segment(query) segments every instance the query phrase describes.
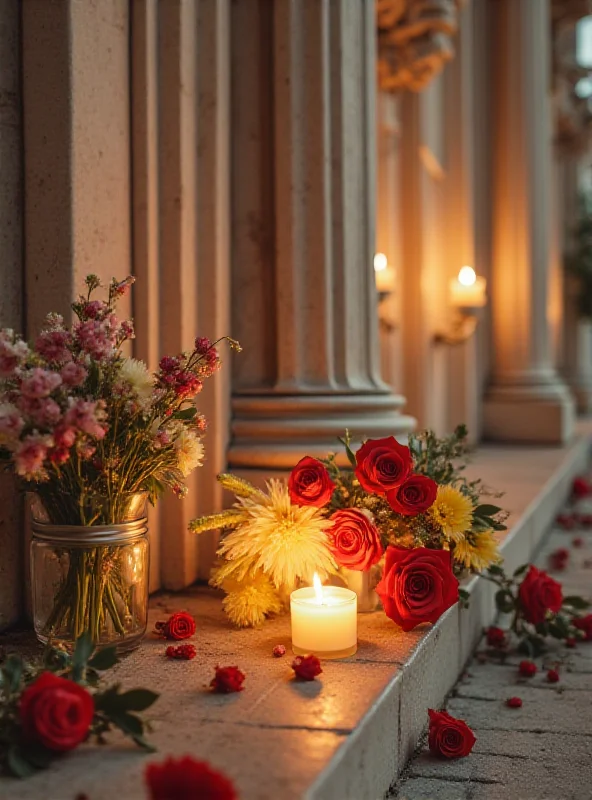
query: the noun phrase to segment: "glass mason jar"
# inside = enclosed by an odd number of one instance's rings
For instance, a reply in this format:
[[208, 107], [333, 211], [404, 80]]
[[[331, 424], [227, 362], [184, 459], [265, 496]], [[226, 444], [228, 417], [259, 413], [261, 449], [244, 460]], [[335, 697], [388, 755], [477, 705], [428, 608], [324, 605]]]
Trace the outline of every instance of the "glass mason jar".
[[[146, 510], [147, 494], [128, 495], [118, 512], [119, 522], [107, 524], [79, 525], [55, 524], [38, 497], [34, 496], [31, 505], [32, 522], [31, 569], [34, 626], [37, 637], [42, 642], [62, 643], [70, 649], [81, 634], [88, 630], [97, 648], [114, 645], [121, 654], [138, 646], [146, 630], [149, 580], [149, 549]], [[106, 518], [100, 511], [104, 499], [94, 499], [94, 503], [99, 510], [94, 516], [101, 521]]]

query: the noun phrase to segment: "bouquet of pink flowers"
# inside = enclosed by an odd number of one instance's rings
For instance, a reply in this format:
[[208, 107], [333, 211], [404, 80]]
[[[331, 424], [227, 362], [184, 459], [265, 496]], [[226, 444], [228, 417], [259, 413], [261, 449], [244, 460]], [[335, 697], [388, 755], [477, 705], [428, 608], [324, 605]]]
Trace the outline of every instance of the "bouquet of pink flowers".
[[[126, 521], [131, 496], [144, 492], [152, 502], [168, 487], [181, 497], [186, 491], [185, 478], [202, 462], [205, 420], [193, 403], [205, 380], [221, 366], [216, 346], [207, 338], [197, 338], [192, 351], [162, 358], [157, 373], [152, 375], [143, 362], [123, 355], [122, 345], [134, 337], [133, 322], [118, 319], [115, 312], [118, 299], [128, 292], [135, 278], [110, 282], [106, 301], [93, 298], [101, 283], [96, 275], [86, 277], [86, 292], [71, 305], [77, 321], [68, 330], [61, 316], [49, 313], [45, 327], [31, 347], [10, 329], [0, 330], [0, 461], [15, 474], [22, 487], [36, 493], [44, 509], [47, 522], [53, 525], [81, 526], [110, 525]], [[57, 595], [56, 605], [47, 626], [48, 635], [68, 617], [73, 641], [89, 628], [95, 639], [104, 613], [119, 618], [118, 607], [125, 606], [125, 592], [117, 578], [116, 565], [97, 552], [96, 556], [70, 557], [69, 575]], [[238, 343], [228, 340], [231, 346], [239, 350]], [[117, 628], [121, 620], [112, 619]]]

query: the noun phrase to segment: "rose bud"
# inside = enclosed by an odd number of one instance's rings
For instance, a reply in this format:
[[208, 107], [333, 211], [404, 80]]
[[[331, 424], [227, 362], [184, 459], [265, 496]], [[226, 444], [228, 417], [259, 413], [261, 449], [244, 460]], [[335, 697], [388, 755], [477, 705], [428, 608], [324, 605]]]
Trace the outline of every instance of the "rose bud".
[[535, 663], [529, 660], [522, 660], [519, 665], [519, 671], [521, 676], [526, 677], [531, 677], [535, 675], [537, 671], [537, 667]]
[[511, 697], [506, 700], [506, 705], [511, 708], [519, 708], [522, 706], [522, 702], [521, 698], [517, 697]]
[[445, 711], [438, 712], [429, 708], [429, 734], [428, 738], [429, 748], [432, 754], [451, 759], [467, 756], [471, 752], [476, 740], [473, 732], [464, 721], [452, 717]]
[[550, 669], [547, 673], [547, 681], [551, 683], [555, 683], [559, 681], [560, 680], [560, 676], [558, 671], [554, 669]]
[[272, 652], [274, 657], [277, 658], [283, 657], [286, 653], [286, 647], [281, 644], [277, 644], [279, 645], [275, 645]]
[[292, 663], [292, 668], [294, 671], [297, 678], [307, 681], [312, 681], [317, 676], [323, 672], [319, 659], [313, 655], [308, 655], [304, 656], [297, 656]]
[[244, 673], [235, 666], [222, 667], [216, 666], [215, 671], [215, 675], [210, 684], [211, 689], [215, 692], [220, 693], [230, 693], [239, 692], [244, 689], [243, 683], [246, 677]]
[[591, 492], [591, 487], [587, 477], [579, 476], [574, 479], [572, 486], [572, 491], [573, 495], [577, 498], [583, 498], [588, 496]]

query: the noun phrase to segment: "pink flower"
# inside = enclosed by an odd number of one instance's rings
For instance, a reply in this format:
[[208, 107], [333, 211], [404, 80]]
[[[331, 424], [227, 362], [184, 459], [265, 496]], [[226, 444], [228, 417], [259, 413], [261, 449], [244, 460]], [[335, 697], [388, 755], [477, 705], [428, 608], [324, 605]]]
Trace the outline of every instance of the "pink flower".
[[158, 431], [154, 438], [153, 446], [157, 449], [167, 446], [172, 441], [169, 435], [166, 431]]
[[129, 290], [131, 286], [135, 281], [135, 276], [127, 276], [122, 282], [118, 282], [114, 279], [111, 285], [113, 293], [117, 296], [124, 296]]
[[43, 468], [43, 464], [47, 456], [48, 446], [51, 446], [52, 441], [50, 437], [44, 436], [34, 433], [19, 443], [14, 455], [15, 469], [16, 473], [28, 480], [40, 480], [44, 478], [45, 474]]
[[159, 365], [160, 369], [163, 373], [170, 374], [175, 372], [180, 369], [180, 363], [178, 359], [174, 357], [166, 356], [161, 359]]
[[34, 399], [21, 396], [17, 402], [20, 409], [25, 415], [30, 417], [34, 424], [40, 427], [53, 427], [60, 420], [61, 414], [60, 406], [51, 398], [46, 398]]
[[95, 446], [88, 442], [82, 442], [77, 446], [77, 451], [80, 456], [83, 460], [89, 460], [95, 454], [96, 450]]
[[29, 349], [26, 343], [21, 340], [14, 341], [14, 334], [10, 329], [6, 329], [0, 332], [0, 378], [11, 377], [14, 373], [15, 369], [22, 364], [29, 354]]
[[70, 406], [64, 418], [64, 421], [66, 425], [81, 431], [98, 439], [103, 439], [106, 433], [106, 428], [101, 424], [105, 418], [104, 405], [102, 401], [96, 401], [74, 400], [70, 399]]
[[73, 446], [76, 440], [76, 431], [74, 428], [62, 425], [54, 430], [53, 436], [56, 447], [62, 447], [69, 448]]
[[60, 373], [64, 384], [70, 387], [77, 387], [83, 384], [87, 377], [88, 373], [87, 369], [82, 365], [76, 362], [72, 361], [63, 366]]
[[0, 444], [10, 444], [17, 441], [25, 425], [24, 421], [16, 406], [9, 403], [0, 404]]
[[195, 348], [196, 352], [200, 355], [204, 355], [209, 351], [212, 346], [212, 343], [210, 339], [206, 337], [197, 337], [195, 340]]
[[102, 321], [89, 320], [78, 324], [75, 329], [75, 337], [81, 349], [99, 361], [109, 357], [113, 354], [116, 338], [116, 325], [113, 324], [112, 316]]
[[49, 451], [49, 460], [54, 464], [59, 466], [65, 463], [69, 460], [70, 456], [70, 449], [63, 447], [56, 447]]
[[174, 386], [174, 390], [178, 398], [185, 399], [192, 397], [201, 391], [203, 386], [202, 382], [192, 373], [186, 370], [179, 372], [176, 376]]
[[126, 320], [121, 323], [119, 330], [119, 338], [127, 339], [131, 339], [135, 338], [135, 332], [133, 322], [128, 320]]
[[71, 357], [68, 349], [68, 345], [70, 341], [70, 335], [67, 331], [61, 330], [53, 330], [49, 331], [44, 331], [38, 336], [35, 346], [36, 351], [44, 358], [48, 361], [58, 363], [66, 361]]
[[85, 318], [94, 320], [99, 319], [104, 317], [108, 310], [108, 305], [103, 301], [96, 300], [85, 303], [82, 309], [82, 314]]
[[62, 382], [61, 376], [58, 373], [36, 367], [24, 373], [20, 387], [23, 397], [34, 399], [44, 398], [49, 396]]

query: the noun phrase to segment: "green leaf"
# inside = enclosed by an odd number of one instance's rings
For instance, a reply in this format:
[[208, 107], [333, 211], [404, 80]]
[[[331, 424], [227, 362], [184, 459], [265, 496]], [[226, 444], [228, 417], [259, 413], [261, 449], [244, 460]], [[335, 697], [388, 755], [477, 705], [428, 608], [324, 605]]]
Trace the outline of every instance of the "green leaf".
[[115, 647], [110, 647], [99, 651], [88, 661], [88, 666], [96, 670], [103, 671], [112, 668], [119, 660]]
[[590, 607], [590, 603], [582, 597], [578, 596], [568, 596], [563, 599], [563, 605], [571, 607], [578, 610], [585, 610]]
[[187, 421], [191, 420], [196, 416], [197, 412], [197, 408], [195, 406], [191, 406], [176, 412], [171, 416], [175, 419]]
[[90, 631], [86, 631], [80, 635], [76, 641], [73, 657], [73, 666], [79, 666], [86, 667], [87, 663], [95, 648], [91, 636]]
[[124, 712], [118, 712], [110, 716], [110, 721], [124, 733], [132, 738], [133, 741], [140, 747], [149, 752], [154, 752], [155, 748], [144, 739], [144, 725], [141, 719], [135, 715]]
[[471, 529], [476, 532], [485, 532], [491, 530], [493, 526], [493, 521], [478, 517], [474, 517], [472, 524]]
[[338, 437], [339, 442], [344, 446], [348, 460], [354, 469], [357, 465], [355, 456], [348, 443], [344, 438]]
[[121, 694], [119, 698], [120, 707], [126, 711], [142, 711], [148, 708], [159, 698], [159, 694], [146, 689], [134, 689]]
[[487, 571], [489, 574], [503, 576], [505, 575], [504, 571], [502, 567], [496, 564], [493, 564], [488, 567]]
[[497, 609], [504, 613], [508, 613], [514, 610], [515, 606], [515, 600], [511, 592], [506, 589], [501, 589], [496, 592], [495, 599]]
[[45, 769], [49, 767], [56, 755], [42, 746], [42, 745], [34, 743], [27, 743], [26, 748], [26, 760], [39, 769]]
[[507, 526], [501, 523], [494, 520], [491, 520], [491, 528], [496, 531], [503, 531], [507, 530]]
[[458, 593], [459, 591], [459, 603], [462, 608], [469, 608], [470, 593], [466, 589], [459, 588]]
[[519, 567], [514, 571], [513, 576], [515, 578], [519, 577], [525, 573], [528, 569], [530, 565], [527, 563]]
[[517, 648], [518, 652], [528, 655], [531, 658], [535, 658], [545, 651], [545, 642], [541, 637], [532, 635], [533, 636], [527, 636], [521, 640]]
[[36, 768], [25, 756], [20, 748], [16, 745], [9, 748], [7, 755], [7, 766], [11, 773], [16, 777], [23, 779], [35, 774]]
[[558, 615], [557, 617], [548, 623], [548, 633], [555, 638], [562, 640], [569, 636], [569, 626], [566, 619]]
[[24, 666], [21, 657], [15, 654], [10, 654], [2, 666], [2, 671], [4, 678], [4, 683], [10, 693], [14, 693], [19, 689]]
[[483, 517], [489, 517], [499, 513], [502, 509], [497, 506], [489, 504], [482, 504], [475, 509], [473, 513], [474, 516]]

